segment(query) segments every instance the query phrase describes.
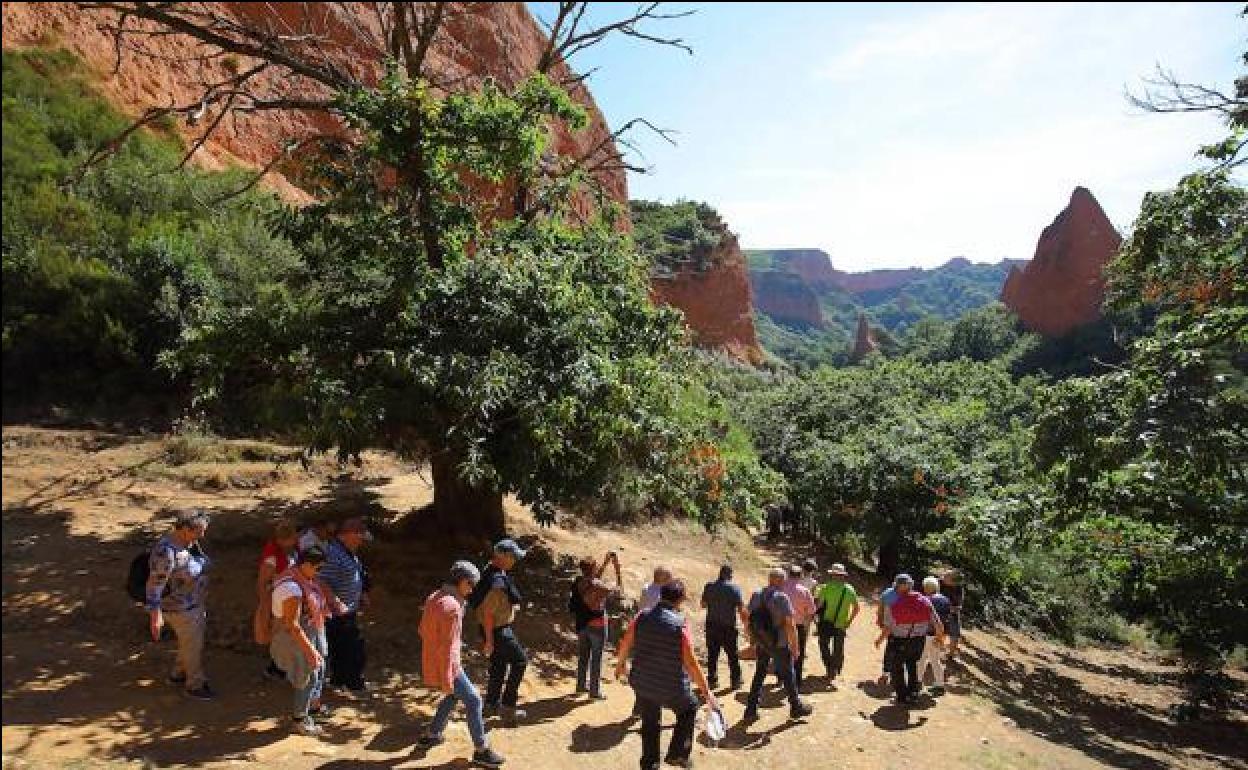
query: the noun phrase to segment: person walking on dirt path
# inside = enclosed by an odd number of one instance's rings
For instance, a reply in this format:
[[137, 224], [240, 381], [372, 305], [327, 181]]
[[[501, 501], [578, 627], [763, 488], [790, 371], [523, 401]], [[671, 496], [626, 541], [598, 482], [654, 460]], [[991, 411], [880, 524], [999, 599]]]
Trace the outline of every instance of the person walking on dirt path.
[[860, 604], [856, 591], [848, 580], [848, 574], [843, 564], [835, 563], [828, 572], [829, 579], [816, 588], [814, 595], [817, 606], [817, 631], [820, 654], [829, 682], [835, 681], [841, 674], [844, 663], [844, 649], [847, 630], [856, 618], [860, 610]]
[[803, 575], [800, 581], [803, 586], [813, 595], [819, 583], [818, 572], [818, 564], [813, 557], [808, 557], [802, 564]]
[[711, 689], [718, 689], [718, 661], [721, 650], [726, 654], [730, 675], [731, 690], [739, 690], [743, 683], [739, 657], [737, 620], [739, 616], [743, 626], [748, 626], [748, 617], [742, 592], [739, 586], [732, 581], [733, 568], [726, 564], [721, 566], [717, 580], [704, 585], [700, 604], [707, 612], [705, 628], [705, 635], [707, 646], [707, 678]]
[[210, 562], [198, 543], [206, 533], [209, 521], [207, 513], [196, 510], [184, 510], [176, 515], [172, 530], [160, 539], [151, 550], [149, 558], [149, 573], [145, 593], [151, 635], [154, 641], [160, 641], [163, 626], [167, 623], [176, 636], [178, 646], [176, 664], [168, 681], [183, 686], [188, 696], [202, 700], [212, 699], [215, 695], [206, 678], [202, 659], [206, 630], [206, 615], [205, 598]]
[[484, 652], [490, 662], [484, 710], [487, 716], [498, 714], [502, 716], [504, 726], [513, 727], [528, 714], [517, 707], [519, 690], [528, 662], [526, 650], [515, 636], [513, 625], [522, 596], [509, 572], [527, 553], [512, 539], [503, 539], [494, 545], [492, 557], [468, 603], [476, 612], [484, 634]]
[[672, 572], [667, 566], [660, 565], [653, 568], [653, 581], [644, 587], [640, 597], [638, 608], [638, 614], [654, 608], [660, 600], [661, 587], [674, 578]]
[[812, 707], [801, 701], [797, 690], [792, 652], [797, 647], [798, 639], [792, 604], [782, 589], [787, 574], [783, 568], [773, 568], [768, 575], [768, 585], [753, 594], [748, 606], [749, 632], [756, 651], [756, 665], [743, 720], [750, 723], [758, 718], [758, 708], [762, 688], [768, 674], [773, 670], [784, 688], [790, 705], [790, 718], [797, 719], [814, 713]]
[[[263, 546], [258, 566], [256, 586], [257, 604], [253, 620], [253, 632], [256, 643], [268, 646], [272, 638], [273, 613], [271, 606], [272, 590], [275, 578], [295, 562], [297, 551], [298, 535], [295, 525], [289, 519], [275, 523], [273, 534]], [[271, 658], [263, 674], [266, 679], [281, 680], [287, 678], [285, 673]]]
[[[918, 666], [918, 681], [922, 682], [929, 665], [933, 673], [932, 695], [944, 695], [944, 666], [942, 658], [942, 646], [937, 640], [934, 628], [929, 628]], [[950, 600], [940, 592], [940, 580], [934, 576], [928, 576], [923, 579], [923, 592], [932, 605], [942, 626], [948, 628], [951, 606]]]
[[789, 567], [788, 578], [783, 582], [782, 590], [789, 599], [792, 606], [798, 639], [797, 645], [793, 650], [795, 678], [796, 685], [799, 690], [803, 687], [804, 679], [803, 673], [806, 656], [806, 648], [811, 621], [816, 617], [816, 605], [810, 590], [803, 583], [803, 568], [795, 563]]
[[946, 569], [941, 576], [941, 593], [948, 598], [950, 605], [949, 619], [946, 628], [946, 633], [949, 640], [947, 659], [952, 662], [957, 655], [962, 634], [961, 614], [965, 595], [965, 591], [960, 572], [955, 569]]
[[929, 599], [913, 590], [913, 580], [908, 574], [902, 573], [895, 578], [894, 585], [897, 597], [888, 610], [890, 617], [888, 647], [892, 649], [891, 657], [887, 652], [890, 663], [890, 677], [898, 704], [912, 703], [922, 688], [918, 675], [918, 662], [922, 654], [928, 630], [934, 628], [937, 642], [943, 642], [944, 630]]
[[[891, 628], [891, 617], [889, 609], [899, 596], [895, 588], [890, 586], [881, 593], [879, 599], [876, 610], [876, 625], [881, 633], [880, 639], [887, 639]], [[891, 667], [891, 660], [890, 656], [894, 649], [886, 646], [883, 657], [881, 674], [877, 682], [878, 687], [886, 687], [889, 683]]]
[[606, 603], [612, 594], [612, 589], [601, 579], [609, 565], [614, 566], [617, 591], [622, 585], [621, 570], [617, 554], [613, 551], [607, 553], [600, 565], [587, 557], [578, 564], [582, 574], [574, 580], [569, 597], [569, 609], [573, 614], [578, 640], [578, 656], [576, 693], [588, 693], [592, 700], [606, 699], [601, 690], [602, 657], [607, 638], [607, 620]]
[[469, 561], [457, 561], [451, 567], [447, 581], [427, 597], [423, 609], [419, 629], [422, 645], [422, 672], [425, 684], [436, 688], [444, 694], [426, 731], [418, 740], [418, 746], [426, 750], [444, 742], [445, 730], [456, 704], [462, 702], [466, 710], [469, 732], [474, 745], [473, 763], [490, 767], [502, 767], [504, 758], [489, 748], [483, 713], [483, 700], [462, 666], [462, 632], [465, 602], [480, 581], [480, 571]]
[[358, 696], [366, 696], [370, 691], [363, 675], [366, 662], [366, 647], [359, 623], [359, 614], [368, 608], [369, 578], [358, 553], [364, 542], [371, 540], [372, 536], [362, 518], [352, 518], [343, 522], [325, 550], [327, 560], [320, 566], [319, 577], [330, 589], [344, 610], [327, 621], [326, 628], [328, 643], [330, 685]]
[[328, 648], [325, 627], [333, 605], [317, 577], [317, 572], [327, 559], [326, 553], [317, 545], [298, 554], [297, 563], [284, 570], [275, 578], [270, 600], [270, 613], [274, 617], [270, 650], [272, 659], [294, 688], [293, 720], [295, 729], [304, 735], [319, 736], [323, 731], [315, 719], [329, 716], [329, 709], [321, 702]]
[[[694, 727], [699, 704], [691, 689], [691, 681], [696, 684], [710, 708], [717, 711], [719, 705], [694, 654], [688, 625], [680, 610], [687, 596], [684, 583], [677, 579], [671, 579], [660, 588], [660, 601], [655, 607], [642, 613], [633, 620], [621, 641], [616, 669], [616, 678], [623, 680], [627, 671], [627, 680], [635, 692], [641, 710], [642, 770], [658, 770], [660, 766], [660, 734], [662, 709], [667, 708], [676, 713], [676, 723], [665, 759], [666, 764], [687, 768], [692, 767], [691, 757]], [[633, 666], [627, 670], [630, 654]]]

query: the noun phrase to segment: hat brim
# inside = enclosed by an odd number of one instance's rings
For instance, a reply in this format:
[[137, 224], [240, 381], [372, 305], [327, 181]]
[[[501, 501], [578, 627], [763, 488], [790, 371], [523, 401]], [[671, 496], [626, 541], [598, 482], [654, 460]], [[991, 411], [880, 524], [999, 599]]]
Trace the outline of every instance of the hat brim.
[[847, 571], [843, 571], [833, 570], [829, 569], [827, 573], [831, 576], [838, 577], [848, 577], [849, 575]]

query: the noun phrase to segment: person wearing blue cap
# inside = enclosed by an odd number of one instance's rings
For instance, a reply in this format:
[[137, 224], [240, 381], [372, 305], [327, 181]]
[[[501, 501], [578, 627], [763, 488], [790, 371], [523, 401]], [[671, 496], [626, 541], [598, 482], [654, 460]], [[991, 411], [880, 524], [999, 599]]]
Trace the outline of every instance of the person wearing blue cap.
[[469, 606], [474, 609], [484, 634], [484, 651], [490, 661], [484, 712], [488, 715], [498, 714], [502, 716], [504, 726], [513, 727], [528, 714], [517, 708], [519, 685], [523, 678], [528, 661], [526, 651], [514, 634], [513, 625], [517, 608], [523, 599], [509, 571], [527, 554], [513, 539], [503, 539], [494, 545], [492, 558], [469, 599]]

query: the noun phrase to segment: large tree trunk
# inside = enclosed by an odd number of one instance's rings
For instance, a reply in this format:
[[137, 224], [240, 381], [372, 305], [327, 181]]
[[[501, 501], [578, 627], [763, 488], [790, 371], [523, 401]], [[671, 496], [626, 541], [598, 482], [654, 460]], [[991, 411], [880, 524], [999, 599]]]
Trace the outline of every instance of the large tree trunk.
[[444, 531], [463, 532], [495, 539], [505, 534], [502, 494], [496, 491], [469, 486], [459, 478], [457, 470], [459, 459], [445, 454], [435, 454], [431, 461], [434, 490], [434, 512], [437, 523]]
[[899, 567], [900, 557], [900, 540], [895, 536], [890, 535], [880, 546], [877, 567], [877, 575], [891, 579], [896, 573]]

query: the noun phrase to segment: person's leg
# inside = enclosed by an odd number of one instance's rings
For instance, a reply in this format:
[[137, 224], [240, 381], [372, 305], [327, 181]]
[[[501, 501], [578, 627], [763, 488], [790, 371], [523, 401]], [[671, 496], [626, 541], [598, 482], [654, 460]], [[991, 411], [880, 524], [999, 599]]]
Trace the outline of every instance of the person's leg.
[[795, 679], [796, 685], [799, 689], [803, 683], [803, 671], [805, 659], [805, 652], [809, 631], [809, 624], [801, 624], [797, 625], [798, 637], [798, 647], [793, 652]]
[[688, 702], [675, 708], [676, 722], [665, 760], [672, 762], [680, 762], [688, 758], [691, 754], [696, 717], [698, 712], [698, 702], [691, 696]]
[[456, 705], [460, 699], [457, 692], [459, 688], [456, 686], [453, 692], [445, 695], [439, 703], [434, 715], [427, 728], [427, 735], [432, 738], [441, 738], [444, 732]]
[[957, 654], [960, 641], [961, 633], [960, 612], [953, 612], [950, 616], [949, 624], [946, 630], [949, 640], [948, 658], [951, 659]]
[[500, 704], [501, 695], [508, 668], [508, 659], [503, 647], [501, 630], [496, 629], [493, 634], [493, 650], [490, 657], [485, 702], [486, 709], [497, 709]]
[[767, 653], [760, 649], [757, 654], [755, 665], [755, 671], [748, 696], [745, 713], [747, 716], [756, 715], [763, 685], [771, 667], [771, 656]]
[[709, 686], [713, 689], [718, 686], [717, 670], [722, 641], [721, 630], [719, 626], [708, 624], [705, 628], [707, 648], [707, 669], [706, 674]]
[[577, 632], [578, 644], [577, 670], [575, 691], [579, 693], [588, 690], [586, 682], [592, 643], [589, 636], [590, 628], [584, 628]]
[[513, 631], [510, 627], [505, 630], [506, 646], [508, 650], [508, 671], [506, 683], [501, 700], [502, 706], [513, 708], [517, 705], [519, 688], [527, 666], [527, 656], [526, 651], [515, 636]]
[[354, 690], [364, 689], [365, 683], [363, 674], [366, 662], [366, 650], [365, 641], [359, 626], [357, 614], [350, 614], [349, 619], [349, 669], [345, 678], [347, 688]]
[[347, 637], [347, 631], [346, 616], [339, 616], [326, 619], [326, 632], [329, 656], [328, 662], [331, 687], [344, 687], [346, 683], [345, 675], [350, 668], [346, 661], [347, 653], [350, 643]]
[[327, 642], [324, 628], [314, 629], [311, 640], [315, 648], [322, 655], [322, 664], [312, 672], [314, 680], [309, 706], [313, 709], [320, 708], [323, 690], [326, 679], [327, 659]]
[[791, 710], [796, 711], [800, 709], [801, 703], [796, 682], [796, 674], [791, 651], [786, 648], [777, 650], [775, 657], [776, 674], [782, 685], [786, 694]]
[[930, 663], [933, 673], [933, 687], [943, 691], [944, 683], [944, 666], [941, 648], [935, 637], [928, 637], [927, 642], [931, 649], [930, 659]]
[[601, 696], [602, 670], [603, 653], [606, 641], [606, 627], [590, 629], [590, 640], [591, 644], [588, 687], [591, 697], [597, 698]]
[[918, 662], [921, 656], [925, 637], [916, 637], [907, 640], [905, 659], [905, 669], [907, 677], [907, 691], [912, 696], [917, 695], [922, 686], [918, 676]]
[[731, 682], [733, 689], [739, 689], [742, 683], [742, 674], [738, 651], [738, 631], [734, 628], [727, 630], [724, 640], [723, 645], [727, 655], [730, 672]]
[[657, 770], [660, 766], [660, 737], [661, 707], [657, 702], [638, 696], [638, 702], [641, 713], [641, 721], [642, 755], [640, 765], [643, 770]]
[[830, 641], [832, 637], [832, 632], [835, 630], [833, 625], [821, 619], [816, 628], [818, 640], [818, 647], [822, 662], [825, 668], [825, 673], [829, 679], [834, 678], [836, 675], [830, 648]]
[[464, 703], [470, 735], [476, 749], [480, 750], [488, 745], [483, 715], [483, 703], [480, 695], [468, 676], [466, 672], [461, 671], [454, 681], [454, 695]]
[[178, 648], [177, 661], [174, 673], [175, 678], [185, 677], [184, 687], [189, 691], [199, 690], [206, 682], [202, 662], [202, 657], [206, 627], [206, 613], [202, 607], [190, 611], [165, 613], [166, 621], [175, 634]]
[[885, 659], [889, 667], [888, 672], [896, 697], [903, 700], [908, 696], [907, 686], [904, 680], [904, 657], [899, 649], [903, 640], [890, 636], [888, 640], [885, 655]]
[[833, 676], [839, 677], [843, 668], [844, 662], [844, 652], [846, 636], [846, 631], [843, 629], [834, 629], [831, 634], [833, 643], [832, 660], [832, 666]]

